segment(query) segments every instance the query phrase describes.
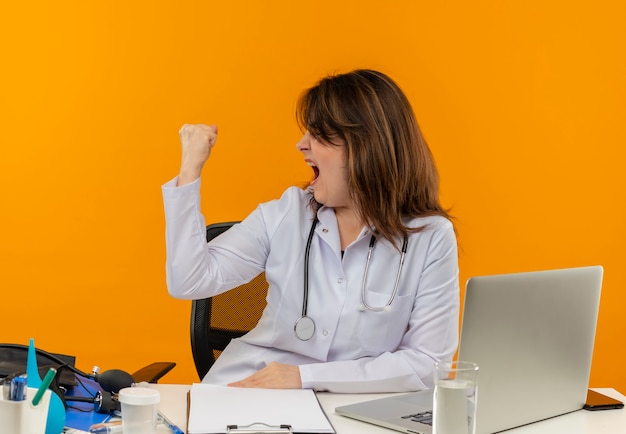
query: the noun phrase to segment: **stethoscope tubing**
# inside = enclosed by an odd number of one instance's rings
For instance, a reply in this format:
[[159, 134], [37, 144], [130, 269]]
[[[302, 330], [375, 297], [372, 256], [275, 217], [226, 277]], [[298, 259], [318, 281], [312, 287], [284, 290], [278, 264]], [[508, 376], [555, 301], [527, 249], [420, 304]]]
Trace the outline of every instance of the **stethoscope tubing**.
[[[309, 283], [309, 269], [311, 245], [318, 219], [314, 217], [305, 248], [304, 265], [303, 302], [301, 316], [294, 325], [294, 332], [299, 339], [305, 341], [311, 339], [315, 332], [315, 322], [307, 315], [308, 305]], [[389, 311], [391, 305], [397, 294], [401, 272], [403, 267], [404, 261], [408, 246], [408, 236], [404, 237], [398, 269], [396, 276], [392, 293], [385, 306], [370, 306], [366, 301], [366, 284], [368, 272], [372, 254], [376, 243], [376, 237], [372, 235], [369, 245], [367, 259], [361, 287], [362, 310], [367, 310], [376, 312]]]
[[396, 276], [393, 290], [385, 306], [370, 306], [366, 300], [366, 282], [368, 274], [368, 270], [376, 240], [374, 236], [371, 237], [369, 246], [367, 260], [361, 287], [361, 300], [364, 309], [376, 312], [388, 311], [397, 294], [400, 276], [403, 266], [406, 253], [408, 246], [408, 237], [404, 237], [401, 251], [401, 255], [397, 273]]
[[311, 245], [317, 223], [317, 218], [315, 218], [310, 231], [308, 237], [305, 249], [304, 266], [304, 295], [302, 311], [302, 316], [305, 317], [307, 316], [308, 303], [309, 281], [309, 261]]

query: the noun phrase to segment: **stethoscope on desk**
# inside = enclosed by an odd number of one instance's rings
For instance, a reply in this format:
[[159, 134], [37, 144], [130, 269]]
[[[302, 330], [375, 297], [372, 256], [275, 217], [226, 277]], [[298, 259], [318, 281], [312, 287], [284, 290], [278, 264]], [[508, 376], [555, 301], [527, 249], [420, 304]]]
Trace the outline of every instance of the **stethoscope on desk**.
[[[294, 323], [294, 330], [297, 337], [301, 340], [306, 341], [312, 338], [315, 332], [315, 323], [313, 319], [307, 315], [308, 296], [309, 288], [309, 259], [312, 240], [317, 222], [317, 218], [315, 218], [312, 224], [308, 237], [305, 249], [304, 265], [303, 302], [301, 317]], [[361, 288], [361, 299], [362, 303], [361, 310], [367, 310], [376, 312], [389, 311], [392, 303], [397, 293], [401, 273], [408, 244], [408, 237], [404, 237], [398, 269], [393, 290], [387, 302], [384, 306], [372, 306], [367, 303], [366, 298], [366, 282], [372, 253], [376, 243], [376, 238], [373, 234], [370, 239], [368, 252]]]

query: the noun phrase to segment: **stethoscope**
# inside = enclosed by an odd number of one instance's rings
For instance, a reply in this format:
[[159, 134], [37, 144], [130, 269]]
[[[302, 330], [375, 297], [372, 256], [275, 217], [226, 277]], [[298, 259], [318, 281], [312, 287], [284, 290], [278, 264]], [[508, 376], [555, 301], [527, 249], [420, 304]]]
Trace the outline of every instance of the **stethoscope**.
[[[294, 330], [297, 337], [301, 340], [306, 341], [312, 338], [315, 332], [315, 323], [313, 319], [307, 315], [309, 284], [309, 260], [311, 245], [317, 223], [317, 218], [314, 218], [308, 237], [305, 249], [304, 266], [303, 303], [301, 317], [294, 323]], [[359, 310], [367, 310], [377, 312], [386, 311], [390, 311], [390, 307], [397, 293], [401, 273], [408, 244], [408, 237], [404, 237], [398, 269], [393, 290], [387, 302], [384, 306], [372, 306], [367, 303], [366, 298], [366, 284], [368, 272], [372, 254], [376, 243], [376, 237], [372, 235], [370, 240], [367, 258], [361, 288], [361, 298], [362, 304]]]

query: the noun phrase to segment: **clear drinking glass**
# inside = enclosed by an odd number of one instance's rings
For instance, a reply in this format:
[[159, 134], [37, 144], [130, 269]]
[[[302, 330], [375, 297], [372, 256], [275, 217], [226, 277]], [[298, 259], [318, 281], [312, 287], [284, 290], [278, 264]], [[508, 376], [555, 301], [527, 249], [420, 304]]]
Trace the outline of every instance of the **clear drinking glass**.
[[476, 426], [477, 393], [478, 367], [475, 363], [464, 361], [453, 361], [451, 362], [439, 362], [435, 363], [433, 410], [433, 434], [475, 434]]

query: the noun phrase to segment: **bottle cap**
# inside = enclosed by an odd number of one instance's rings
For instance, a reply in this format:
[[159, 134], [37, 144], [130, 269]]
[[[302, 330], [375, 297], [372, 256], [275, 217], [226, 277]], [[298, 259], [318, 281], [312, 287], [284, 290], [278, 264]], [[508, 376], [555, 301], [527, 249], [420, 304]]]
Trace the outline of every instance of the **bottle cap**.
[[128, 387], [120, 390], [119, 392], [118, 399], [120, 403], [132, 405], [145, 405], [158, 404], [160, 400], [160, 395], [158, 390], [146, 387]]

